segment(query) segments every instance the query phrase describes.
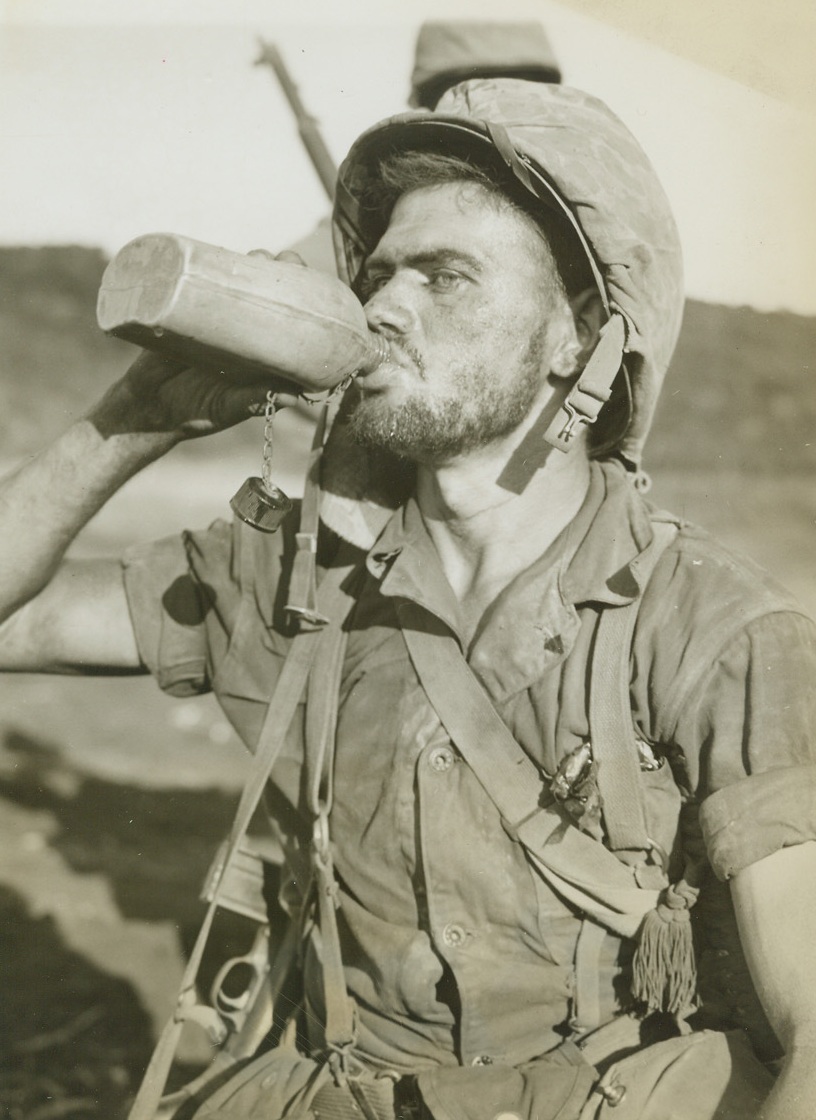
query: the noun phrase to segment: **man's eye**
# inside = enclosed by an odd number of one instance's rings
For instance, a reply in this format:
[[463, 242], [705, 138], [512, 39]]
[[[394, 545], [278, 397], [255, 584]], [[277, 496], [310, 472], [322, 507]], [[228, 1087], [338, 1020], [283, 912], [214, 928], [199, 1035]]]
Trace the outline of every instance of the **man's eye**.
[[431, 285], [436, 291], [443, 292], [448, 292], [454, 290], [464, 279], [461, 273], [455, 271], [450, 269], [439, 269], [433, 271], [429, 277]]
[[361, 284], [361, 291], [364, 301], [369, 299], [381, 289], [387, 283], [390, 278], [387, 274], [371, 275], [367, 275], [363, 280]]

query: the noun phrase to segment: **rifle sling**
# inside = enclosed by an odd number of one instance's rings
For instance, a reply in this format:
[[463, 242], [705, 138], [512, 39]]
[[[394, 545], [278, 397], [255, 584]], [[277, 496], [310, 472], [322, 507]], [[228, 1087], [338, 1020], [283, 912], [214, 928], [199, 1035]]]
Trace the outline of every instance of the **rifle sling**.
[[[208, 937], [220, 900], [220, 886], [245, 834], [262, 795], [265, 785], [283, 746], [291, 723], [303, 694], [311, 667], [326, 630], [303, 629], [295, 636], [275, 687], [259, 737], [248, 776], [245, 782], [231, 831], [221, 872], [182, 978], [176, 1011], [163, 1028], [127, 1120], [152, 1120], [164, 1090], [184, 1023], [197, 1005], [195, 990], [196, 979]], [[352, 602], [341, 586], [351, 569], [348, 565], [329, 568], [321, 583], [321, 606], [332, 621], [331, 630], [340, 629]]]

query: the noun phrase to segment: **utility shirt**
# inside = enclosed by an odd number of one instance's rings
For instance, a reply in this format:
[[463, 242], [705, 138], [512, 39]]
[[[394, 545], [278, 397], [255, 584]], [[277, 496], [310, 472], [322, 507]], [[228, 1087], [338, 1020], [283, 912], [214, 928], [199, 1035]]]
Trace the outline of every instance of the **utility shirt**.
[[[367, 556], [359, 555], [340, 692], [330, 830], [341, 901], [339, 920], [347, 984], [360, 1009], [359, 1054], [373, 1067], [407, 1070], [443, 1065], [502, 1063], [516, 1066], [555, 1048], [567, 1032], [575, 986], [574, 962], [581, 918], [532, 871], [520, 846], [503, 829], [497, 811], [439, 722], [416, 676], [396, 621], [395, 601], [410, 598], [460, 635], [459, 609], [414, 500], [396, 512]], [[593, 464], [589, 491], [579, 514], [543, 556], [505, 588], [488, 611], [465, 655], [503, 720], [546, 776], [588, 738], [588, 666], [598, 613], [642, 597], [631, 654], [631, 707], [637, 735], [651, 747], [657, 766], [642, 770], [648, 827], [679, 877], [683, 863], [680, 821], [696, 826], [699, 804], [711, 866], [721, 879], [783, 846], [816, 837], [812, 734], [816, 710], [816, 627], [768, 576], [685, 523], [644, 589], [638, 585], [636, 559], [651, 541], [651, 508], [633, 489], [621, 465], [612, 461]], [[182, 696], [212, 689], [241, 737], [252, 750], [291, 636], [283, 609], [294, 548], [291, 530], [274, 536], [218, 521], [206, 531], [135, 548], [125, 559], [126, 585], [141, 657], [166, 691]], [[294, 888], [305, 880], [304, 853], [312, 830], [304, 809], [302, 718], [295, 718], [273, 780], [270, 802], [282, 834]], [[609, 934], [596, 964], [601, 1022], [625, 1004], [630, 946]], [[317, 936], [306, 955], [307, 995], [317, 1020], [321, 1014]], [[740, 1021], [734, 994], [722, 996], [732, 1021]], [[728, 956], [727, 934], [723, 934], [711, 951]], [[318, 560], [330, 564], [330, 548]]]

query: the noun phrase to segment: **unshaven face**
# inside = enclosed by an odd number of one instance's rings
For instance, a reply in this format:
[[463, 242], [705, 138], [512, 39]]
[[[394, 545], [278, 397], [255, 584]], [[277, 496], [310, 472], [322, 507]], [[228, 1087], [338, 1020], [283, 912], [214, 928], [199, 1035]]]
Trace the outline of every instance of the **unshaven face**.
[[535, 404], [549, 373], [549, 319], [556, 300], [565, 299], [553, 274], [552, 260], [532, 220], [474, 183], [451, 183], [414, 190], [397, 201], [387, 230], [366, 262], [364, 273], [365, 310], [371, 328], [389, 337], [392, 357], [371, 373], [357, 378], [359, 400], [349, 420], [352, 437], [366, 445], [383, 447], [418, 462], [438, 465], [504, 437], [517, 428]]

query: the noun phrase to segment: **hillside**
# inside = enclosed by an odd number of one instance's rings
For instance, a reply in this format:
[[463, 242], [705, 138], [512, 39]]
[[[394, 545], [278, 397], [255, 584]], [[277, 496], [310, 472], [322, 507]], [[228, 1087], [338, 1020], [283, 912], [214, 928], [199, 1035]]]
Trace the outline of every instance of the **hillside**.
[[816, 466], [816, 382], [810, 370], [816, 348], [816, 319], [782, 312], [769, 314], [746, 308], [733, 308], [689, 300], [681, 334], [665, 384], [647, 451], [648, 466], [655, 470], [681, 470], [690, 466], [698, 469], [796, 473], [813, 471]]
[[[811, 471], [816, 464], [816, 389], [810, 373], [811, 354], [816, 350], [816, 320], [785, 313], [763, 314], [747, 308], [732, 308], [689, 301], [680, 342], [670, 371], [648, 451], [648, 464], [652, 470], [723, 469], [777, 473]], [[30, 453], [60, 431], [87, 407], [126, 364], [132, 348], [105, 336], [95, 326], [95, 299], [105, 260], [100, 250], [70, 247], [0, 248], [0, 459], [9, 460]], [[235, 437], [239, 444], [258, 438], [250, 430], [245, 437]]]

